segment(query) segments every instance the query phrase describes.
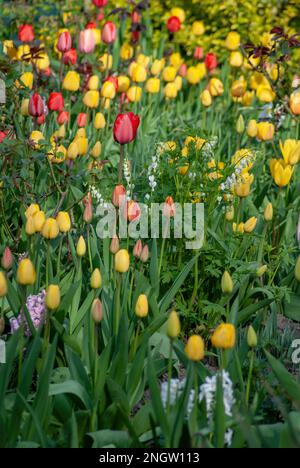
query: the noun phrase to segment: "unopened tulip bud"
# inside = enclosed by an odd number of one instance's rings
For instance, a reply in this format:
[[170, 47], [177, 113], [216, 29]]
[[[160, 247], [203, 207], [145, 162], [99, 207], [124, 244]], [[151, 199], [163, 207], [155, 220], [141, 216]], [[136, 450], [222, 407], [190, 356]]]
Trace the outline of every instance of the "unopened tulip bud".
[[244, 132], [245, 128], [245, 124], [244, 119], [242, 115], [241, 113], [237, 121], [236, 125], [236, 129], [237, 133], [242, 134]]
[[3, 333], [5, 328], [5, 322], [4, 317], [0, 317], [0, 337]]
[[120, 207], [122, 204], [124, 200], [124, 197], [126, 197], [126, 190], [124, 186], [122, 185], [117, 185], [114, 189], [112, 197], [112, 202], [115, 207]]
[[253, 138], [257, 136], [258, 130], [257, 124], [256, 120], [253, 119], [249, 121], [247, 128], [247, 133], [249, 137]]
[[266, 272], [268, 268], [267, 265], [262, 265], [261, 267], [256, 270], [256, 276], [259, 278], [261, 278]]
[[83, 257], [86, 253], [86, 243], [83, 237], [84, 236], [80, 236], [80, 237], [77, 244], [76, 252], [78, 257]]
[[295, 270], [295, 277], [298, 282], [300, 282], [300, 256], [299, 256], [296, 263]]
[[9, 247], [6, 247], [3, 254], [2, 258], [1, 263], [2, 268], [6, 270], [10, 270], [13, 264], [13, 256], [11, 251]]
[[142, 241], [139, 239], [136, 243], [133, 250], [133, 256], [136, 258], [140, 258], [140, 256], [142, 252], [143, 247], [142, 245]]
[[244, 224], [244, 232], [249, 233], [253, 232], [257, 224], [257, 219], [256, 217], [252, 217], [245, 223]]
[[30, 259], [24, 259], [20, 261], [17, 271], [17, 282], [22, 285], [31, 285], [35, 283], [36, 279], [36, 272], [34, 267]]
[[74, 141], [72, 142], [71, 142], [68, 148], [67, 153], [67, 158], [71, 160], [75, 160], [78, 155], [79, 152], [77, 143], [78, 142]]
[[49, 285], [46, 292], [46, 305], [49, 310], [54, 310], [58, 308], [60, 304], [60, 290], [58, 285]]
[[142, 263], [146, 263], [148, 261], [149, 257], [149, 250], [148, 245], [144, 245], [144, 246], [141, 253], [140, 258], [140, 259]]
[[125, 249], [120, 249], [115, 255], [115, 269], [116, 271], [121, 273], [125, 273], [128, 271], [130, 264], [130, 259], [128, 251]]
[[169, 338], [174, 339], [178, 337], [180, 333], [181, 329], [180, 321], [177, 313], [175, 312], [177, 311], [172, 311], [169, 316], [168, 318], [167, 325], [167, 334]]
[[119, 245], [119, 239], [116, 235], [114, 238], [113, 236], [110, 246], [110, 251], [112, 254], [116, 254], [119, 250], [120, 246]]
[[0, 271], [0, 296], [1, 298], [5, 296], [7, 293], [7, 281], [5, 276], [3, 272]]
[[203, 359], [205, 354], [205, 348], [203, 339], [199, 336], [198, 335], [194, 335], [189, 338], [185, 347], [185, 352], [188, 358], [193, 361], [199, 361]]
[[264, 218], [266, 222], [268, 222], [272, 221], [273, 217], [273, 207], [272, 203], [268, 203], [264, 211]]
[[222, 277], [221, 284], [221, 288], [223, 293], [226, 294], [231, 294], [234, 286], [233, 281], [230, 275], [227, 271], [225, 271]]
[[103, 308], [101, 300], [98, 298], [97, 298], [93, 301], [91, 309], [91, 313], [93, 320], [95, 323], [99, 323], [102, 321], [103, 317]]
[[93, 289], [97, 289], [101, 288], [102, 283], [102, 279], [100, 270], [97, 267], [93, 272], [91, 276], [91, 282], [90, 280], [91, 288]]
[[69, 214], [66, 212], [59, 212], [56, 218], [56, 220], [58, 224], [60, 232], [65, 233], [71, 230], [71, 220]]
[[93, 147], [91, 152], [91, 156], [96, 159], [100, 157], [101, 155], [101, 148], [102, 150], [101, 142], [99, 141], [97, 141]]
[[255, 348], [257, 345], [257, 335], [253, 327], [251, 326], [249, 326], [247, 334], [247, 343], [250, 348]]
[[88, 224], [90, 224], [93, 218], [93, 213], [92, 204], [90, 203], [88, 203], [85, 207], [84, 211], [83, 216], [84, 221]]
[[141, 318], [145, 318], [148, 314], [149, 311], [148, 302], [147, 296], [144, 294], [140, 294], [142, 295], [139, 295], [135, 308], [135, 313], [137, 317]]
[[234, 207], [229, 207], [231, 208], [227, 210], [226, 213], [225, 218], [226, 216], [226, 220], [230, 222], [233, 221], [234, 217]]

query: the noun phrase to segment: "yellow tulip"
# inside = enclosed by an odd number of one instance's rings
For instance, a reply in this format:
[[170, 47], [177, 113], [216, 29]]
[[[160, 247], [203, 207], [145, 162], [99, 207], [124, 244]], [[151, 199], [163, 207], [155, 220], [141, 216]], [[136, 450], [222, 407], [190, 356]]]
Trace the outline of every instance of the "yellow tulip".
[[199, 336], [198, 335], [194, 335], [190, 337], [189, 338], [185, 347], [185, 352], [188, 358], [193, 361], [199, 361], [203, 359], [205, 354], [205, 348], [203, 339]]
[[57, 215], [56, 220], [57, 221], [60, 232], [65, 233], [70, 231], [71, 227], [71, 220], [69, 215], [68, 212], [64, 212], [60, 211]]
[[35, 130], [33, 131], [32, 131], [29, 138], [33, 143], [33, 145], [35, 149], [39, 149], [40, 147], [39, 142], [44, 140], [45, 139], [43, 133], [39, 131]]
[[92, 289], [97, 289], [101, 288], [102, 284], [102, 279], [100, 270], [97, 267], [93, 272], [91, 276], [91, 279], [90, 284]]
[[[99, 103], [99, 92], [94, 90], [90, 90], [86, 92], [83, 98], [83, 104], [89, 108], [94, 108], [98, 107]], [[108, 82], [107, 82], [103, 84], [103, 88], [105, 84], [108, 84]], [[113, 88], [114, 90], [114, 86], [112, 84]]]
[[46, 305], [49, 310], [54, 310], [58, 308], [60, 304], [61, 295], [60, 294], [60, 289], [58, 285], [49, 285], [46, 291]]
[[159, 59], [161, 60], [156, 59], [153, 63], [151, 69], [151, 74], [154, 75], [159, 75], [163, 69], [165, 65], [165, 60], [163, 59]]
[[222, 276], [221, 283], [221, 287], [223, 294], [231, 294], [233, 290], [234, 286], [231, 276], [228, 271], [225, 271]]
[[128, 251], [125, 249], [120, 249], [115, 255], [115, 269], [116, 271], [121, 273], [125, 273], [128, 271], [130, 264], [130, 257]]
[[128, 89], [127, 94], [127, 98], [128, 98], [130, 102], [140, 102], [142, 95], [142, 88], [138, 86], [132, 86]]
[[273, 124], [269, 122], [263, 121], [264, 122], [259, 122], [257, 125], [257, 138], [260, 140], [265, 141], [272, 140], [274, 136], [275, 128]]
[[111, 54], [109, 55], [105, 53], [99, 58], [100, 66], [99, 65], [100, 70], [102, 73], [111, 69], [113, 64], [113, 58]]
[[178, 17], [181, 23], [183, 23], [185, 21], [186, 17], [185, 11], [181, 8], [177, 7], [173, 7], [170, 12], [170, 16], [174, 16]]
[[95, 159], [99, 158], [101, 155], [102, 146], [100, 141], [97, 141], [93, 147], [91, 151], [91, 156]]
[[286, 164], [292, 165], [292, 166], [298, 163], [300, 159], [300, 142], [299, 140], [287, 139], [283, 144], [281, 140], [280, 141], [280, 147], [282, 155]]
[[140, 318], [146, 318], [149, 312], [148, 300], [146, 295], [144, 294], [140, 294], [137, 300], [135, 308], [135, 315]]
[[29, 114], [29, 98], [25, 98], [22, 100], [21, 107], [21, 115], [24, 116], [28, 116]]
[[77, 136], [75, 140], [77, 147], [78, 151], [78, 155], [81, 156], [85, 155], [87, 153], [88, 149], [88, 139], [84, 137], [81, 137], [77, 138]]
[[129, 44], [125, 43], [121, 46], [120, 51], [120, 57], [123, 61], [127, 61], [131, 59], [133, 57], [134, 51], [133, 47]]
[[227, 36], [225, 44], [227, 49], [233, 51], [238, 49], [240, 45], [240, 35], [235, 31], [230, 31]]
[[158, 78], [149, 78], [146, 83], [145, 87], [146, 91], [150, 93], [151, 94], [155, 94], [159, 93], [160, 89], [160, 79]]
[[164, 94], [166, 98], [170, 99], [174, 99], [176, 98], [178, 94], [178, 90], [175, 82], [171, 83], [169, 83], [165, 86], [164, 90]]
[[25, 259], [21, 260], [18, 266], [16, 279], [19, 284], [24, 285], [31, 285], [35, 283], [36, 279], [36, 272], [34, 267], [30, 259]]
[[77, 244], [76, 251], [78, 257], [83, 257], [86, 253], [86, 243], [83, 237], [84, 236], [80, 236], [80, 237]]
[[224, 87], [222, 81], [217, 78], [211, 78], [208, 84], [208, 89], [211, 95], [215, 97], [218, 96], [222, 95], [224, 91]]
[[98, 75], [92, 75], [89, 79], [88, 84], [87, 86], [89, 90], [94, 90], [94, 91], [98, 90], [99, 86], [99, 79]]
[[73, 71], [68, 71], [65, 77], [64, 78], [62, 85], [63, 89], [74, 92], [79, 90], [80, 84], [80, 76], [77, 72]]
[[256, 120], [252, 119], [251, 119], [248, 124], [247, 129], [247, 133], [249, 137], [253, 138], [257, 136], [258, 129]]
[[278, 186], [281, 188], [285, 187], [289, 184], [293, 173], [293, 169], [291, 165], [286, 165], [284, 161], [282, 160], [272, 160], [271, 159], [270, 164], [271, 173], [276, 184]]
[[33, 73], [31, 72], [24, 72], [21, 76], [19, 82], [17, 79], [16, 84], [16, 86], [19, 88], [26, 87], [31, 90], [33, 85]]
[[74, 142], [71, 142], [68, 148], [67, 153], [67, 158], [71, 160], [75, 160], [78, 155], [78, 147], [76, 141], [72, 141]]
[[295, 92], [291, 94], [289, 103], [291, 112], [295, 115], [300, 115], [300, 92], [298, 91]]
[[251, 217], [251, 218], [247, 220], [244, 224], [244, 230], [246, 233], [250, 233], [253, 232], [257, 224], [257, 218], [255, 217]]
[[180, 321], [177, 313], [175, 312], [177, 311], [172, 311], [169, 316], [168, 318], [167, 325], [167, 336], [172, 339], [174, 339], [178, 337], [180, 333], [181, 329]]
[[7, 285], [7, 281], [5, 276], [3, 272], [1, 270], [0, 273], [0, 296], [1, 298], [5, 296], [7, 293], [8, 288]]
[[200, 95], [200, 100], [203, 106], [207, 107], [211, 106], [212, 102], [212, 97], [208, 89], [205, 89]]
[[103, 318], [103, 307], [101, 302], [99, 298], [97, 298], [93, 301], [91, 309], [91, 314], [94, 322], [97, 324], [101, 322]]
[[128, 77], [124, 75], [119, 75], [117, 79], [118, 79], [118, 92], [121, 93], [126, 93], [128, 90], [130, 86], [130, 81], [129, 77]]
[[259, 85], [256, 90], [256, 95], [258, 99], [262, 102], [268, 103], [273, 102], [276, 96], [276, 95], [270, 87], [270, 86]]
[[137, 63], [133, 68], [132, 70], [131, 77], [134, 82], [139, 83], [143, 83], [146, 81], [147, 77], [147, 72], [144, 66]]
[[42, 236], [47, 239], [51, 240], [56, 238], [59, 234], [59, 226], [57, 222], [54, 218], [48, 218], [45, 222], [41, 231]]
[[114, 99], [116, 95], [116, 89], [114, 85], [111, 81], [105, 81], [103, 85], [101, 91], [101, 96], [106, 99]]
[[189, 83], [194, 85], [199, 83], [201, 79], [201, 76], [198, 68], [194, 66], [190, 67], [187, 70], [186, 78]]
[[172, 66], [167, 66], [163, 71], [163, 78], [165, 82], [173, 82], [175, 79], [177, 72], [176, 68]]
[[205, 30], [205, 29], [204, 25], [202, 21], [195, 21], [192, 26], [192, 32], [195, 36], [199, 36], [204, 34]]
[[105, 128], [106, 122], [104, 115], [100, 112], [97, 112], [95, 116], [93, 126], [94, 124], [94, 128], [98, 130], [101, 129]]
[[272, 221], [273, 217], [273, 207], [272, 203], [268, 203], [264, 211], [264, 218], [266, 222], [268, 222]]
[[30, 236], [34, 234], [35, 234], [36, 230], [35, 231], [35, 226], [33, 216], [29, 216], [27, 219], [25, 229], [26, 234]]
[[39, 211], [40, 211], [40, 208], [38, 204], [32, 204], [26, 209], [25, 214], [26, 218], [30, 218], [28, 217], [32, 216]]
[[235, 345], [236, 337], [236, 333], [234, 325], [228, 323], [224, 323], [220, 325], [219, 325], [214, 332], [211, 338], [212, 345], [217, 348], [222, 349], [232, 349]]
[[40, 232], [42, 229], [46, 219], [45, 214], [43, 211], [38, 211], [33, 216], [32, 215], [35, 232]]
[[232, 51], [229, 58], [229, 63], [231, 67], [239, 68], [240, 67], [243, 65], [243, 56], [241, 52], [237, 51]]

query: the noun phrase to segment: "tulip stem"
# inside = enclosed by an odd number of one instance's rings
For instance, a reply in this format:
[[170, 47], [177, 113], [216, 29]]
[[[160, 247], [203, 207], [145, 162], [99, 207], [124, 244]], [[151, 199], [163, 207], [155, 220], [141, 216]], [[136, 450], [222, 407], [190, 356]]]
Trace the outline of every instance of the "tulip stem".
[[252, 349], [250, 353], [250, 362], [248, 376], [246, 391], [246, 406], [250, 405], [249, 404], [250, 393], [251, 387], [252, 376], [253, 372], [254, 362], [254, 350]]
[[120, 145], [120, 157], [118, 169], [118, 183], [121, 184], [123, 176], [123, 172], [124, 158], [124, 145]]
[[171, 388], [172, 370], [172, 363], [173, 345], [173, 341], [171, 338], [170, 341], [169, 353], [168, 370], [168, 378], [167, 397], [167, 412], [169, 415], [170, 404], [171, 392]]
[[92, 258], [91, 252], [90, 237], [90, 227], [88, 224], [87, 231], [87, 236], [88, 252], [90, 266], [90, 270], [92, 274], [93, 269]]

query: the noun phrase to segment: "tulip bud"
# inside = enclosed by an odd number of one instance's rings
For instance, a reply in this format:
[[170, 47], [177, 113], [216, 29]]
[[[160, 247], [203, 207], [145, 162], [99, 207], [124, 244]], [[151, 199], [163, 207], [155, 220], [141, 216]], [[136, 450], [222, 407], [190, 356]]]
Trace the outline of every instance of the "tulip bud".
[[198, 335], [194, 335], [190, 337], [189, 338], [185, 347], [185, 352], [188, 358], [193, 361], [199, 361], [203, 359], [204, 358], [205, 350], [204, 343], [203, 339], [199, 336]]
[[40, 211], [39, 205], [37, 204], [32, 204], [26, 209], [25, 214], [26, 218], [30, 218], [28, 217], [32, 216], [39, 211]]
[[24, 116], [28, 116], [29, 114], [29, 98], [25, 98], [22, 100], [21, 107], [21, 115]]
[[257, 224], [257, 219], [256, 217], [252, 217], [245, 223], [244, 224], [244, 232], [249, 233], [253, 232]]
[[67, 158], [71, 160], [75, 160], [78, 155], [78, 146], [76, 141], [72, 141], [74, 142], [71, 142], [68, 148], [67, 153]]
[[110, 251], [112, 254], [116, 254], [119, 250], [119, 240], [117, 236], [114, 236], [112, 240], [110, 246]]
[[174, 339], [178, 337], [180, 333], [181, 329], [180, 321], [177, 313], [175, 312], [177, 311], [172, 311], [169, 316], [168, 318], [167, 325], [167, 335], [170, 339]]
[[296, 263], [295, 270], [295, 277], [298, 282], [300, 282], [300, 256], [299, 256]]
[[200, 98], [201, 102], [204, 107], [208, 107], [211, 106], [212, 102], [212, 97], [209, 91], [209, 90], [205, 89], [200, 95]]
[[93, 147], [91, 151], [91, 156], [95, 159], [99, 158], [101, 155], [101, 148], [102, 150], [101, 142], [99, 141], [97, 141]]
[[98, 112], [95, 116], [94, 121], [94, 128], [98, 130], [101, 129], [105, 128], [106, 123], [104, 115], [102, 113]]
[[115, 255], [115, 269], [116, 271], [121, 273], [125, 273], [128, 271], [130, 264], [130, 259], [128, 251], [125, 249], [120, 249]]
[[253, 327], [251, 326], [249, 326], [247, 334], [247, 343], [250, 348], [255, 348], [257, 345], [257, 335]]
[[35, 232], [40, 232], [42, 229], [46, 220], [45, 214], [43, 211], [39, 211], [32, 216], [34, 225]]
[[244, 132], [245, 128], [245, 124], [244, 119], [242, 115], [241, 113], [237, 121], [236, 126], [236, 130], [238, 134], [242, 134]]
[[93, 272], [91, 276], [91, 280], [90, 283], [92, 289], [97, 289], [101, 288], [102, 283], [102, 279], [100, 270], [97, 267]]
[[6, 270], [10, 270], [13, 264], [13, 256], [11, 251], [9, 247], [6, 247], [3, 254], [2, 258], [1, 263], [2, 268]]
[[71, 222], [69, 214], [66, 212], [59, 212], [56, 218], [56, 220], [58, 224], [60, 232], [65, 233], [71, 230]]
[[149, 250], [148, 245], [144, 245], [144, 246], [141, 253], [140, 258], [140, 259], [142, 263], [146, 263], [148, 261], [149, 257]]
[[231, 294], [233, 290], [234, 285], [232, 279], [230, 275], [227, 271], [225, 271], [222, 277], [221, 284], [221, 288], [223, 293], [226, 294]]
[[101, 300], [98, 298], [97, 298], [93, 301], [91, 309], [91, 313], [93, 321], [97, 324], [101, 322], [103, 318], [103, 308]]
[[25, 230], [26, 234], [30, 236], [34, 234], [36, 232], [35, 230], [35, 226], [33, 216], [29, 216], [26, 222]]
[[58, 308], [60, 304], [60, 290], [58, 285], [49, 285], [46, 292], [46, 305], [49, 310], [54, 310]]
[[247, 133], [249, 137], [253, 138], [257, 136], [258, 128], [257, 129], [257, 124], [256, 120], [253, 119], [249, 121], [247, 128]]
[[115, 207], [120, 207], [124, 199], [125, 196], [126, 198], [126, 190], [124, 186], [122, 185], [117, 185], [114, 190], [113, 193], [112, 198], [112, 202]]
[[264, 211], [264, 218], [266, 222], [268, 222], [272, 221], [273, 217], [273, 207], [272, 203], [268, 203]]
[[142, 295], [139, 295], [137, 302], [136, 301], [135, 312], [136, 316], [140, 318], [145, 318], [148, 314], [149, 309], [148, 304], [148, 300], [146, 295], [144, 294], [140, 294]]
[[256, 276], [259, 278], [261, 278], [266, 272], [268, 268], [267, 265], [262, 265], [261, 267], [256, 270]]
[[21, 260], [18, 266], [17, 273], [17, 282], [22, 285], [31, 285], [35, 283], [36, 279], [36, 272], [34, 267], [30, 259], [25, 259]]
[[214, 332], [211, 338], [212, 345], [217, 348], [222, 349], [231, 349], [233, 348], [235, 344], [236, 334], [234, 325], [228, 323], [224, 323], [220, 325], [219, 325]]
[[5, 322], [4, 317], [0, 317], [0, 337], [3, 333], [5, 328]]
[[77, 244], [76, 251], [78, 257], [83, 257], [86, 253], [86, 243], [83, 237], [84, 236], [80, 236], [80, 237]]
[[29, 113], [32, 117], [38, 117], [44, 115], [45, 111], [44, 102], [40, 95], [37, 93], [35, 93], [30, 97], [28, 109]]
[[57, 222], [54, 218], [48, 218], [45, 222], [41, 231], [42, 236], [46, 239], [51, 240], [56, 238], [59, 234], [59, 226]]
[[3, 272], [0, 271], [0, 297], [4, 297], [7, 293], [7, 281], [5, 276]]
[[136, 258], [140, 258], [142, 251], [143, 247], [142, 245], [142, 241], [139, 239], [136, 243], [133, 250], [133, 256]]
[[225, 216], [227, 221], [231, 222], [232, 220], [233, 222], [234, 216], [234, 207], [232, 206], [231, 208], [226, 211], [226, 215]]

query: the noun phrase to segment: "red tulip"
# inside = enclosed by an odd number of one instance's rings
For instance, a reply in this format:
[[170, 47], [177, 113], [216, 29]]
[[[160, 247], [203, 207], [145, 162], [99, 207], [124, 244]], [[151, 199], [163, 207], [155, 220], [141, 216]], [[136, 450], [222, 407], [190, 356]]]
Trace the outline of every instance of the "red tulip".
[[194, 53], [194, 58], [197, 60], [201, 60], [203, 57], [203, 48], [201, 47], [196, 47]]
[[68, 111], [65, 111], [63, 110], [59, 112], [56, 119], [58, 124], [61, 125], [69, 122], [69, 115]]
[[93, 4], [97, 7], [101, 8], [107, 5], [108, 1], [109, 0], [92, 0]]
[[103, 83], [107, 81], [112, 82], [114, 86], [117, 93], [118, 89], [118, 81], [117, 77], [113, 76], [111, 76], [107, 77], [104, 81], [103, 79]]
[[77, 59], [77, 53], [76, 49], [70, 49], [69, 51], [65, 52], [62, 59], [64, 64], [67, 65], [73, 65], [76, 63]]
[[181, 28], [181, 24], [180, 20], [177, 16], [173, 16], [169, 18], [167, 22], [167, 29], [172, 33], [178, 32]]
[[1, 261], [1, 265], [3, 269], [7, 270], [11, 269], [11, 268], [13, 264], [13, 256], [11, 251], [9, 247], [6, 247], [3, 254]]
[[49, 96], [48, 103], [48, 107], [50, 110], [57, 111], [62, 111], [64, 107], [64, 99], [61, 93], [59, 92], [51, 92]]
[[126, 196], [126, 190], [124, 186], [122, 185], [117, 185], [113, 191], [112, 200], [113, 205], [118, 208], [122, 203]]
[[105, 16], [103, 12], [101, 12], [97, 14], [97, 19], [100, 23], [105, 17]]
[[137, 132], [140, 122], [139, 116], [131, 112], [123, 114], [119, 114], [116, 119], [114, 125], [114, 137], [115, 141], [122, 145], [132, 142], [136, 137]]
[[93, 211], [92, 202], [92, 198], [90, 193], [88, 193], [87, 197], [84, 197], [83, 201], [84, 207], [85, 205], [83, 216], [84, 221], [88, 224], [90, 224], [93, 218]]
[[105, 23], [102, 30], [102, 41], [107, 44], [113, 43], [116, 39], [116, 35], [117, 31], [116, 25], [112, 22], [109, 21]]
[[58, 41], [56, 46], [57, 50], [63, 53], [67, 52], [71, 49], [72, 43], [72, 41], [70, 33], [67, 31], [63, 31], [59, 36]]
[[134, 30], [136, 31], [132, 31], [131, 38], [131, 39], [133, 43], [137, 43], [139, 41], [141, 34], [142, 33], [138, 30]]
[[7, 137], [7, 133], [2, 131], [0, 131], [0, 142], [1, 144], [6, 137]]
[[90, 22], [86, 25], [85, 29], [95, 29], [97, 28], [97, 24], [94, 22]]
[[205, 58], [205, 62], [206, 68], [210, 71], [216, 68], [218, 64], [216, 56], [214, 53], [208, 53]]
[[45, 116], [44, 114], [40, 116], [37, 118], [37, 124], [40, 125], [44, 124], [45, 122]]
[[18, 37], [19, 41], [24, 42], [30, 42], [34, 40], [34, 31], [32, 25], [26, 24], [19, 26]]
[[175, 216], [176, 210], [176, 209], [173, 198], [170, 196], [168, 196], [165, 201], [163, 208], [163, 212], [164, 216], [169, 217], [167, 218], [173, 217]]
[[90, 29], [86, 29], [82, 31], [80, 31], [79, 38], [79, 42], [78, 46], [81, 53], [92, 53], [94, 50], [96, 44], [95, 43], [95, 39], [93, 31]]
[[87, 114], [85, 113], [79, 113], [77, 119], [77, 123], [79, 127], [85, 127], [87, 123]]
[[45, 107], [44, 102], [40, 95], [37, 93], [35, 93], [30, 97], [28, 110], [30, 115], [33, 117], [39, 117], [45, 114]]

